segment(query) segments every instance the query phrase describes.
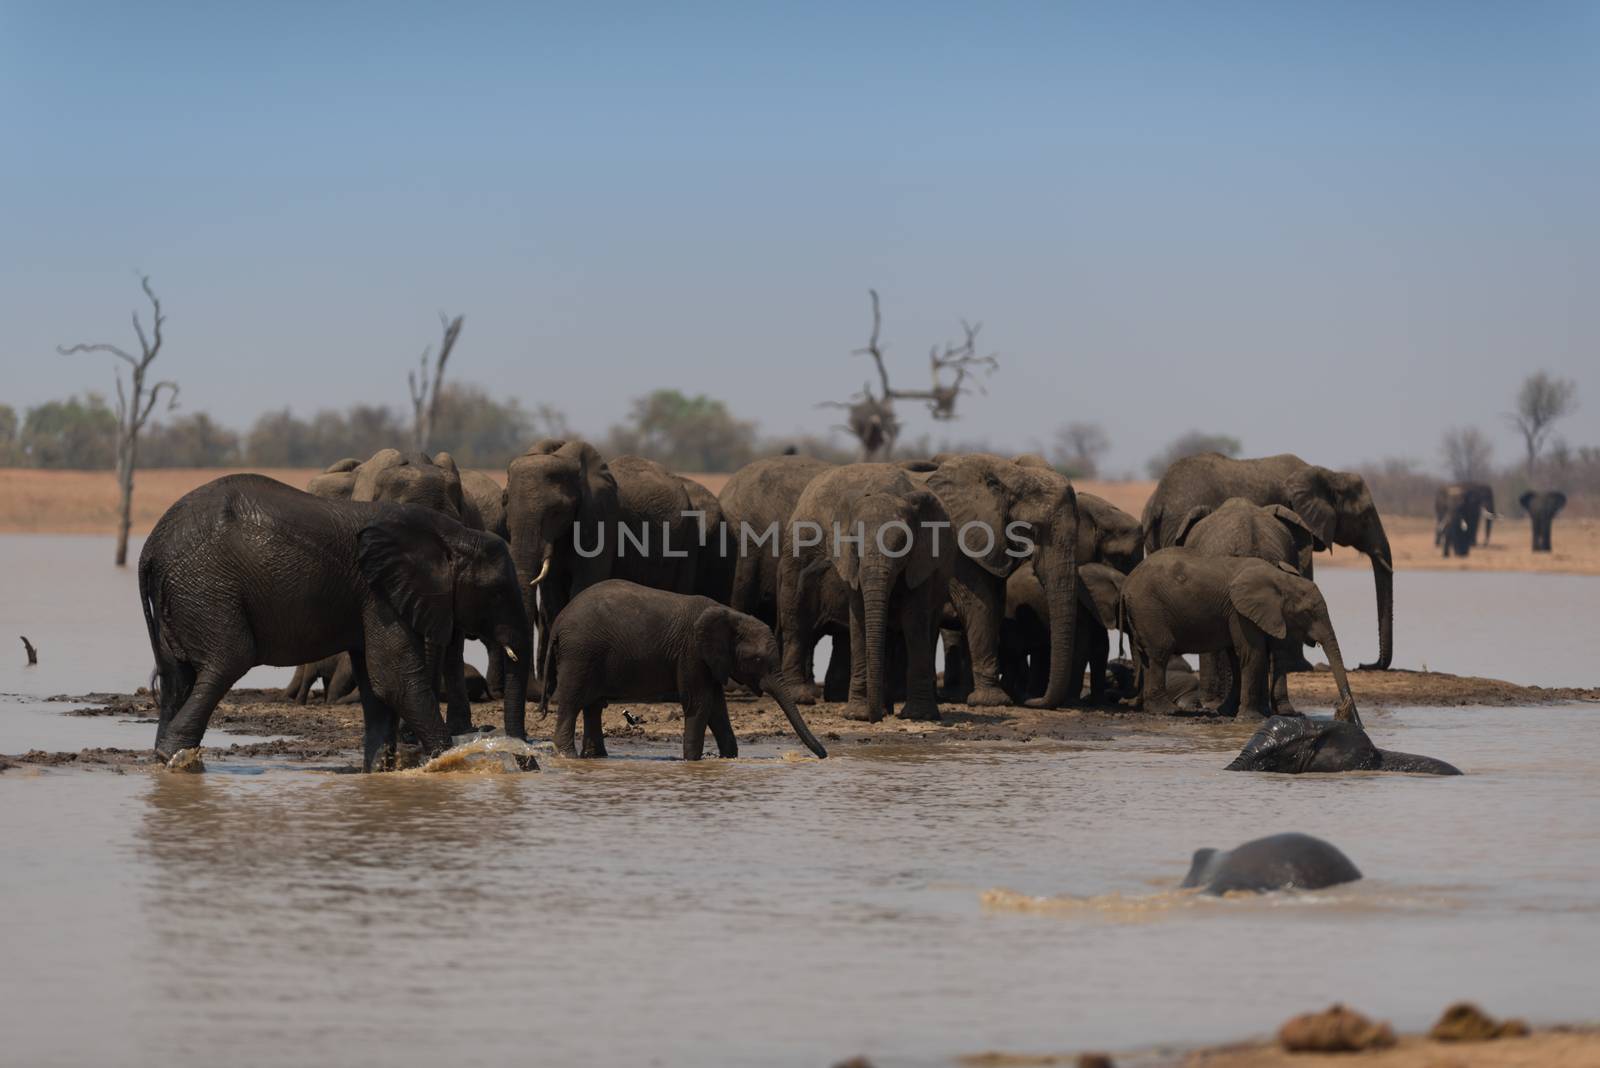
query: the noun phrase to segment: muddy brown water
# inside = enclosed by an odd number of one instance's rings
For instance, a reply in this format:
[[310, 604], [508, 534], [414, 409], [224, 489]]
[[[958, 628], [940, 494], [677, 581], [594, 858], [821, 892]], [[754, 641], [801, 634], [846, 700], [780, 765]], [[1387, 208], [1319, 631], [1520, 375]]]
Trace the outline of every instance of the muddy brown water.
[[[1286, 777], [1221, 772], [1247, 731], [1236, 725], [1105, 723], [1074, 744], [836, 745], [829, 761], [792, 760], [797, 743], [751, 744], [741, 760], [684, 765], [668, 746], [618, 741], [607, 763], [549, 761], [538, 776], [352, 775], [207, 751], [207, 775], [17, 768], [0, 775], [0, 1064], [824, 1064], [860, 1052], [882, 1065], [946, 1064], [959, 1053], [1132, 1047], [1229, 1039], [1261, 1031], [1294, 1012], [1342, 999], [1416, 1030], [1461, 996], [1539, 1022], [1589, 1019], [1600, 936], [1600, 751], [1590, 707], [1373, 710], [1367, 724], [1385, 746], [1447, 758], [1469, 772], [1461, 779], [1371, 775]], [[29, 633], [44, 661], [30, 673], [0, 656], [0, 750], [149, 744], [152, 725], [63, 715], [48, 693], [131, 689], [150, 669], [131, 576], [112, 570], [106, 540], [0, 538], [0, 561], [16, 584], [0, 608], [1, 636]], [[1404, 666], [1469, 644], [1475, 663], [1428, 664], [1533, 682], [1594, 684], [1565, 655], [1593, 642], [1599, 580], [1560, 579], [1566, 597], [1520, 597], [1527, 576], [1400, 575], [1396, 641]], [[1335, 891], [1243, 901], [1156, 898], [1183, 877], [1191, 850], [1290, 829], [1329, 837], [1369, 875]], [[1352, 655], [1370, 657], [1370, 577], [1332, 572], [1323, 581]], [[1460, 637], [1467, 608], [1484, 637]]]

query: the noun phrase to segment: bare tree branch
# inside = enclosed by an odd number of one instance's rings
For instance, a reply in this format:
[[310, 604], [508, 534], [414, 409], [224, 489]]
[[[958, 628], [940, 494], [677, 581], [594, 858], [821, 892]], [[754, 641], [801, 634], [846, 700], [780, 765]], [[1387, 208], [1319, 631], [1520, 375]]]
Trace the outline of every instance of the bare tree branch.
[[424, 348], [417, 372], [409, 372], [407, 377], [414, 413], [414, 432], [415, 448], [426, 453], [439, 406], [444, 370], [463, 326], [465, 316], [456, 316], [453, 320], [441, 312], [440, 317], [443, 334], [438, 356], [430, 378], [428, 363], [433, 347]]

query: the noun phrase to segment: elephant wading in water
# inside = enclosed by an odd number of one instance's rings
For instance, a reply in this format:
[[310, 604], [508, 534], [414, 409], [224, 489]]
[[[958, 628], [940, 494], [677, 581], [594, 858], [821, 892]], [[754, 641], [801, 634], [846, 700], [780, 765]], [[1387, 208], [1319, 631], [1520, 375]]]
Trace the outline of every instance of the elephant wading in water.
[[1209, 556], [1188, 548], [1174, 547], [1151, 554], [1124, 581], [1121, 611], [1130, 628], [1143, 680], [1143, 706], [1146, 712], [1171, 714], [1176, 709], [1165, 682], [1166, 666], [1172, 653], [1225, 653], [1235, 682], [1219, 712], [1272, 714], [1270, 696], [1279, 686], [1270, 676], [1270, 641], [1288, 639], [1319, 644], [1327, 654], [1340, 695], [1337, 719], [1360, 722], [1326, 604], [1315, 584], [1288, 566], [1245, 557]]
[[1143, 520], [1148, 551], [1175, 545], [1183, 518], [1198, 505], [1221, 506], [1229, 497], [1242, 497], [1258, 505], [1280, 504], [1294, 511], [1323, 544], [1350, 546], [1367, 555], [1373, 568], [1378, 615], [1379, 653], [1375, 664], [1362, 666], [1387, 670], [1393, 657], [1393, 562], [1389, 543], [1371, 493], [1360, 475], [1311, 465], [1291, 453], [1256, 459], [1235, 460], [1212, 452], [1177, 460], [1165, 472], [1145, 508]]
[[1359, 880], [1363, 875], [1342, 851], [1324, 840], [1300, 833], [1285, 833], [1249, 841], [1231, 850], [1199, 849], [1194, 853], [1190, 870], [1179, 888], [1200, 888], [1205, 894], [1220, 895], [1231, 892], [1265, 892], [1281, 890], [1314, 890]]
[[1386, 771], [1459, 776], [1459, 769], [1436, 758], [1378, 749], [1360, 724], [1308, 718], [1275, 716], [1267, 720], [1225, 770], [1276, 772], [1294, 774], [1310, 772]]
[[815, 632], [817, 606], [834, 601], [825, 587], [834, 583], [848, 601], [851, 669], [846, 718], [880, 721], [887, 703], [886, 663], [892, 626], [904, 643], [906, 700], [899, 713], [902, 718], [939, 720], [934, 690], [934, 645], [938, 613], [945, 600], [956, 549], [948, 515], [936, 494], [919, 487], [904, 469], [892, 464], [860, 463], [827, 471], [809, 482], [781, 532], [779, 572], [779, 612], [785, 677], [793, 684], [804, 680], [806, 639]]
[[235, 475], [212, 481], [181, 498], [156, 522], [138, 562], [140, 594], [159, 679], [156, 753], [164, 759], [200, 743], [214, 706], [253, 665], [301, 665], [349, 650], [364, 710], [364, 769], [373, 770], [392, 760], [399, 718], [404, 718], [429, 754], [438, 753], [450, 743], [433, 688], [443, 651], [468, 630], [504, 645], [510, 660], [504, 709], [507, 734], [523, 738], [527, 674], [532, 661], [531, 636], [508, 550], [501, 540], [426, 508], [382, 502], [327, 501], [258, 475]]
[[541, 710], [546, 711], [553, 691], [557, 717], [553, 740], [558, 753], [573, 755], [576, 718], [580, 710], [584, 717], [583, 757], [605, 757], [601, 714], [608, 700], [650, 700], [662, 693], [677, 693], [684, 709], [683, 759], [700, 760], [708, 726], [723, 758], [737, 756], [737, 744], [725, 702], [724, 685], [730, 678], [769, 695], [778, 702], [801, 741], [819, 758], [828, 755], [800, 715], [790, 684], [783, 678], [777, 640], [765, 623], [706, 598], [651, 589], [623, 580], [607, 580], [582, 592], [555, 621], [548, 650]]
[[1551, 552], [1551, 530], [1554, 519], [1567, 503], [1567, 495], [1558, 491], [1527, 491], [1520, 496], [1519, 503], [1532, 521], [1532, 552]]

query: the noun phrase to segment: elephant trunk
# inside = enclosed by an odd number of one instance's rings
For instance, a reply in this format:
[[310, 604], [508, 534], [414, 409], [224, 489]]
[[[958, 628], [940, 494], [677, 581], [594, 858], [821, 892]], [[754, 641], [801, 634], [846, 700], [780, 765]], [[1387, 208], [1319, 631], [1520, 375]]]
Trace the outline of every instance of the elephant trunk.
[[[1053, 530], [1050, 542], [1038, 550], [1052, 557], [1045, 568], [1043, 578], [1050, 629], [1050, 670], [1045, 695], [1027, 702], [1031, 707], [1060, 708], [1075, 702], [1082, 684], [1082, 675], [1074, 676], [1075, 627], [1077, 616], [1077, 563], [1075, 550], [1077, 521], [1074, 515], [1066, 530]], [[1036, 561], [1036, 574], [1040, 570]]]
[[777, 701], [784, 712], [796, 734], [807, 748], [819, 758], [826, 758], [827, 753], [825, 748], [812, 732], [802, 716], [792, 695], [789, 685], [780, 672], [775, 672], [762, 678], [759, 683], [759, 688]]
[[508, 737], [526, 740], [525, 716], [529, 679], [533, 664], [531, 630], [524, 628], [502, 644], [505, 651], [503, 712], [505, 733]]
[[886, 617], [890, 586], [890, 579], [887, 566], [881, 561], [871, 565], [863, 563], [861, 587], [865, 628], [866, 677], [865, 684], [867, 708], [869, 720], [875, 722], [882, 718], [886, 683], [885, 672]]
[[1335, 720], [1348, 721], [1360, 726], [1361, 722], [1351, 690], [1337, 639], [1332, 631], [1331, 624], [1327, 624], [1324, 631], [1317, 639], [1327, 656], [1333, 673], [1340, 698], [1335, 715]]
[[1388, 670], [1392, 662], [1393, 648], [1393, 585], [1394, 579], [1392, 557], [1389, 542], [1379, 522], [1375, 519], [1376, 530], [1374, 539], [1367, 551], [1371, 562], [1374, 576], [1379, 628], [1379, 655], [1374, 663], [1361, 665], [1362, 669]]

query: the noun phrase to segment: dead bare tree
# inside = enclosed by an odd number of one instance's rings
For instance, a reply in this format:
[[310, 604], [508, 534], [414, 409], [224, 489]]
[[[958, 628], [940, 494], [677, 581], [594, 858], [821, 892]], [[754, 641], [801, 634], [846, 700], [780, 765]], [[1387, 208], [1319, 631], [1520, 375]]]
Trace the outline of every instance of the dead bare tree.
[[408, 383], [414, 411], [414, 444], [417, 452], [426, 452], [437, 412], [445, 366], [462, 328], [464, 317], [459, 315], [452, 320], [440, 312], [443, 336], [430, 381], [429, 363], [432, 347], [426, 347], [421, 355], [418, 372], [408, 372]]
[[146, 374], [162, 347], [165, 317], [147, 276], [141, 276], [141, 286], [152, 307], [152, 325], [148, 336], [136, 310], [132, 314], [132, 322], [140, 347], [140, 355], [136, 356], [117, 346], [106, 343], [91, 343], [57, 347], [58, 354], [67, 355], [80, 353], [107, 352], [125, 361], [131, 366], [131, 387], [125, 390], [120, 369], [116, 375], [118, 431], [117, 452], [117, 471], [120, 494], [118, 533], [115, 560], [116, 566], [125, 566], [131, 522], [131, 504], [139, 434], [149, 417], [163, 389], [168, 391], [167, 411], [176, 408], [179, 386], [171, 380], [159, 380], [146, 390]]
[[[966, 340], [956, 345], [935, 346], [930, 350], [931, 388], [926, 390], [899, 390], [891, 386], [880, 341], [881, 311], [878, 292], [869, 289], [874, 323], [868, 345], [854, 351], [853, 355], [871, 355], [878, 373], [880, 389], [875, 393], [870, 381], [847, 402], [824, 402], [821, 406], [847, 410], [845, 429], [855, 436], [861, 446], [863, 460], [890, 459], [902, 425], [893, 411], [896, 399], [924, 401], [936, 421], [955, 419], [958, 397], [973, 390], [967, 385], [968, 377], [981, 368], [990, 374], [999, 367], [997, 355], [978, 356], [977, 337], [982, 325], [961, 321]], [[975, 379], [971, 384], [979, 392], [985, 392]]]

